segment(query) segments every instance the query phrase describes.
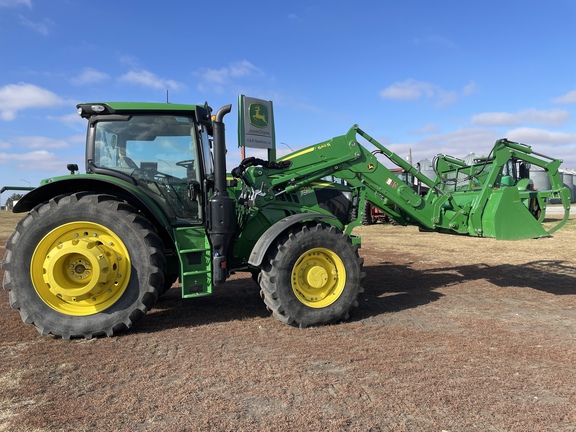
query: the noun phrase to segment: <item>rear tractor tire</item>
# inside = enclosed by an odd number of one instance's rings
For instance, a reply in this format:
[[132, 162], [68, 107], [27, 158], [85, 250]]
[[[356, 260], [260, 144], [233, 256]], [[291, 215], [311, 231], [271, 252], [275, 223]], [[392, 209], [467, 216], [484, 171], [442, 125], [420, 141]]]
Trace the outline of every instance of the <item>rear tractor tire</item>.
[[308, 326], [332, 323], [347, 319], [351, 308], [358, 306], [357, 298], [363, 290], [360, 285], [364, 275], [362, 270], [363, 260], [359, 257], [357, 247], [352, 244], [349, 237], [334, 227], [319, 224], [315, 226], [293, 226], [273, 243], [265, 256], [259, 279], [262, 298], [274, 317], [284, 323], [304, 328]]
[[56, 197], [38, 206], [20, 221], [7, 243], [3, 266], [5, 270], [4, 289], [8, 291], [11, 306], [19, 311], [23, 322], [34, 325], [42, 335], [51, 334], [65, 339], [109, 336], [131, 327], [154, 305], [164, 284], [165, 259], [162, 242], [151, 224], [131, 206], [108, 195], [84, 193]]

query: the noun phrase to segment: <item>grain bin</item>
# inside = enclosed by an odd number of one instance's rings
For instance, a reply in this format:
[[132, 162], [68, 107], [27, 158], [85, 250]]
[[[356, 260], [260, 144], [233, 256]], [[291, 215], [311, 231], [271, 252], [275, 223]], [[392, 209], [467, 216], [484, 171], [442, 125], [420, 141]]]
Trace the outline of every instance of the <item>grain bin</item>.
[[464, 162], [468, 165], [473, 165], [478, 157], [475, 153], [471, 152], [463, 158]]
[[434, 182], [436, 178], [436, 174], [433, 168], [432, 162], [429, 159], [425, 158], [417, 162], [420, 166], [420, 172], [426, 176], [428, 178]]
[[570, 202], [575, 203], [576, 203], [576, 171], [572, 171], [573, 177], [573, 181], [572, 186], [573, 188], [572, 201]]
[[534, 165], [530, 167], [530, 178], [534, 183], [535, 187], [539, 190], [550, 190], [551, 186], [550, 180], [544, 168], [539, 167]]
[[573, 178], [574, 176], [572, 172], [560, 170], [562, 176], [563, 186], [568, 188], [569, 190], [570, 188], [571, 198], [571, 203], [574, 203], [575, 201], [574, 181]]

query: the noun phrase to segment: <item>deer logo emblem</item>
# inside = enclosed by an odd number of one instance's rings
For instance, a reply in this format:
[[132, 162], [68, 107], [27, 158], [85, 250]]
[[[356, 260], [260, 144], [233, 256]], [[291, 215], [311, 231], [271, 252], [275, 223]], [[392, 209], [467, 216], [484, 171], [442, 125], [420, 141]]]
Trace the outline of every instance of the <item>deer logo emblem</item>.
[[250, 104], [249, 111], [249, 118], [251, 124], [257, 127], [263, 128], [268, 126], [268, 110], [266, 106], [258, 103]]

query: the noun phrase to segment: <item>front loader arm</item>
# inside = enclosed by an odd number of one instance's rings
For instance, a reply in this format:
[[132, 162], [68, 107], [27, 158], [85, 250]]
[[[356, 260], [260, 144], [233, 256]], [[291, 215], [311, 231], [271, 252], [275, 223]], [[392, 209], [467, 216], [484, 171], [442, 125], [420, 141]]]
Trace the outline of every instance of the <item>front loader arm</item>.
[[[490, 157], [475, 165], [468, 165], [463, 161], [443, 155], [437, 159], [437, 178], [432, 180], [354, 125], [346, 134], [297, 151], [280, 159], [286, 166], [282, 169], [253, 169], [247, 177], [254, 188], [277, 197], [311, 187], [314, 182], [330, 176], [344, 180], [356, 194], [355, 206], [357, 211], [345, 230], [349, 235], [361, 222], [364, 205], [367, 201], [403, 225], [415, 225], [424, 230], [507, 239], [543, 237], [560, 228], [567, 221], [570, 205], [570, 191], [563, 187], [558, 170], [561, 161], [546, 157], [533, 152], [529, 146], [505, 140], [497, 141]], [[513, 185], [503, 179], [503, 167], [511, 161], [521, 160], [544, 168], [550, 177], [552, 186], [550, 191], [519, 190], [521, 182]], [[529, 209], [532, 201], [539, 203], [544, 212], [546, 198], [560, 198], [565, 209], [564, 219], [553, 230], [545, 231], [540, 222]], [[376, 154], [382, 154], [430, 189], [423, 197], [377, 159]], [[372, 152], [358, 142], [358, 134], [376, 148]], [[463, 175], [465, 182], [464, 186], [458, 183]]]
[[[458, 204], [436, 187], [435, 183], [380, 144], [355, 125], [346, 134], [304, 149], [284, 157], [281, 161], [292, 161], [291, 166], [270, 176], [271, 186], [277, 190], [276, 195], [293, 192], [323, 177], [332, 176], [342, 179], [357, 190], [359, 199], [358, 208], [363, 209], [366, 201], [379, 208], [403, 225], [411, 224], [418, 225], [425, 229], [434, 230], [444, 226], [459, 233], [466, 233], [458, 221], [462, 210]], [[422, 197], [378, 160], [375, 155], [358, 142], [357, 135], [361, 136], [377, 147], [376, 152], [383, 154], [419, 179], [422, 183], [435, 190], [434, 194]], [[361, 222], [361, 214], [347, 228], [348, 233]]]

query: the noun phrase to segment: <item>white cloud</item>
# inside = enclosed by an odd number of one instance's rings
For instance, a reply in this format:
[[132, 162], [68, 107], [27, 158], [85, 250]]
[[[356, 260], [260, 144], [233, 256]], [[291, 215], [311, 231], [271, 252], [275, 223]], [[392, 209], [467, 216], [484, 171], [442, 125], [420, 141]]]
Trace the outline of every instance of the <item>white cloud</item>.
[[[487, 156], [498, 139], [506, 137], [513, 141], [522, 142], [533, 146], [534, 151], [542, 154], [546, 154], [564, 161], [562, 167], [576, 169], [576, 140], [576, 133], [560, 133], [540, 129], [522, 128], [513, 129], [505, 133], [486, 128], [464, 128], [447, 133], [428, 136], [423, 139], [407, 142], [400, 142], [386, 143], [384, 139], [380, 140], [387, 148], [404, 158], [411, 152], [413, 164], [426, 158], [431, 161], [436, 154], [444, 154], [463, 159], [471, 153], [480, 156]], [[387, 166], [392, 166], [388, 160], [384, 158], [380, 160]]]
[[0, 153], [0, 164], [9, 164], [12, 168], [16, 168], [22, 170], [28, 170], [33, 166], [35, 171], [41, 170], [42, 171], [62, 171], [65, 165], [62, 161], [62, 157], [54, 154], [45, 150], [40, 150], [27, 153]]
[[[447, 133], [431, 135], [419, 140], [408, 142], [385, 143], [384, 140], [380, 140], [388, 149], [406, 159], [410, 152], [414, 164], [425, 159], [432, 160], [437, 154], [445, 154], [462, 159], [471, 153], [481, 156], [489, 153], [497, 139], [503, 137], [493, 130], [478, 128], [463, 128]], [[388, 166], [393, 166], [384, 157], [381, 162]]]
[[562, 104], [576, 104], [576, 90], [573, 90], [555, 99], [554, 100], [555, 103]]
[[471, 120], [472, 124], [482, 126], [509, 126], [518, 125], [526, 123], [535, 123], [547, 125], [560, 125], [570, 120], [571, 116], [569, 112], [562, 110], [541, 110], [531, 109], [514, 113], [498, 112], [482, 113], [473, 116]]
[[76, 113], [71, 113], [66, 115], [58, 116], [47, 116], [47, 120], [54, 120], [75, 128], [78, 127], [86, 127], [86, 120], [82, 118]]
[[402, 82], [397, 82], [380, 91], [380, 97], [383, 99], [407, 101], [419, 100], [424, 98], [434, 100], [438, 107], [444, 107], [457, 101], [459, 96], [468, 96], [472, 94], [476, 91], [476, 84], [471, 82], [464, 86], [460, 92], [451, 90], [445, 90], [439, 85], [423, 81], [417, 81], [413, 79], [408, 79]]
[[11, 144], [5, 141], [1, 140], [0, 141], [0, 149], [7, 149], [11, 148]]
[[429, 123], [424, 125], [419, 128], [409, 132], [412, 134], [415, 135], [423, 135], [437, 133], [439, 132], [439, 129], [437, 125], [433, 123]]
[[15, 120], [18, 111], [31, 108], [37, 108], [52, 107], [56, 105], [61, 105], [67, 102], [49, 90], [44, 89], [31, 84], [21, 83], [17, 84], [10, 84], [0, 88], [0, 119], [7, 121]]
[[400, 100], [415, 100], [424, 97], [433, 97], [435, 93], [435, 89], [439, 86], [426, 82], [417, 81], [410, 79], [403, 82], [397, 82], [381, 91], [380, 96], [385, 99]]
[[263, 76], [263, 71], [245, 59], [241, 61], [232, 63], [228, 66], [217, 69], [205, 69], [197, 73], [200, 78], [200, 82], [197, 87], [201, 90], [211, 90], [221, 94], [224, 90], [224, 87], [231, 84], [236, 80], [240, 78], [245, 78], [255, 76]]
[[549, 155], [549, 157], [557, 158], [563, 160], [561, 167], [569, 169], [576, 169], [576, 133], [555, 132], [547, 130], [532, 128], [519, 128], [508, 131], [506, 135], [509, 140], [524, 143], [531, 146], [537, 152], [541, 154]]
[[81, 73], [77, 76], [71, 79], [71, 83], [76, 86], [87, 85], [98, 83], [106, 80], [110, 78], [110, 77], [107, 73], [99, 71], [95, 69], [87, 67], [83, 69]]
[[0, 0], [0, 8], [9, 8], [22, 6], [26, 6], [31, 9], [32, 7], [32, 1], [30, 0]]
[[436, 98], [437, 99], [436, 106], [440, 108], [445, 107], [449, 105], [451, 105], [457, 101], [458, 97], [458, 93], [454, 91], [442, 91], [440, 92], [439, 92]]
[[136, 71], [131, 71], [123, 75], [118, 80], [122, 82], [139, 85], [146, 87], [157, 89], [170, 89], [175, 90], [183, 87], [184, 85], [176, 81], [162, 78], [146, 70], [140, 70]]
[[261, 71], [249, 62], [245, 60], [239, 62], [235, 62], [226, 67], [218, 69], [207, 69], [201, 76], [207, 81], [220, 84], [226, 83], [235, 78], [247, 76], [255, 73], [259, 73]]
[[86, 136], [83, 134], [77, 134], [79, 135], [74, 135], [67, 138], [67, 141], [71, 143], [84, 144], [86, 140]]
[[67, 140], [49, 138], [40, 136], [21, 136], [13, 140], [17, 145], [22, 148], [39, 149], [45, 150], [50, 149], [60, 149], [69, 147]]
[[496, 140], [501, 137], [497, 132], [489, 129], [477, 128], [465, 128], [446, 133], [427, 137], [419, 142], [419, 146], [425, 149], [429, 149], [435, 152], [433, 156], [437, 153], [443, 153], [452, 155], [456, 157], [462, 158], [471, 152], [478, 154], [485, 154], [492, 148]]
[[45, 18], [39, 22], [35, 22], [28, 19], [22, 16], [21, 15], [20, 20], [21, 24], [46, 37], [50, 32], [50, 28], [56, 24], [49, 19]]
[[120, 63], [131, 68], [135, 69], [140, 67], [138, 58], [132, 55], [121, 55], [119, 58]]
[[527, 143], [527, 144], [532, 143], [557, 146], [572, 145], [576, 145], [576, 133], [555, 132], [541, 129], [523, 127], [511, 130], [506, 134], [507, 138], [513, 141], [517, 141]]
[[464, 96], [468, 96], [473, 94], [477, 92], [477, 86], [475, 82], [474, 81], [470, 81], [468, 84], [463, 87], [462, 91], [462, 95]]

